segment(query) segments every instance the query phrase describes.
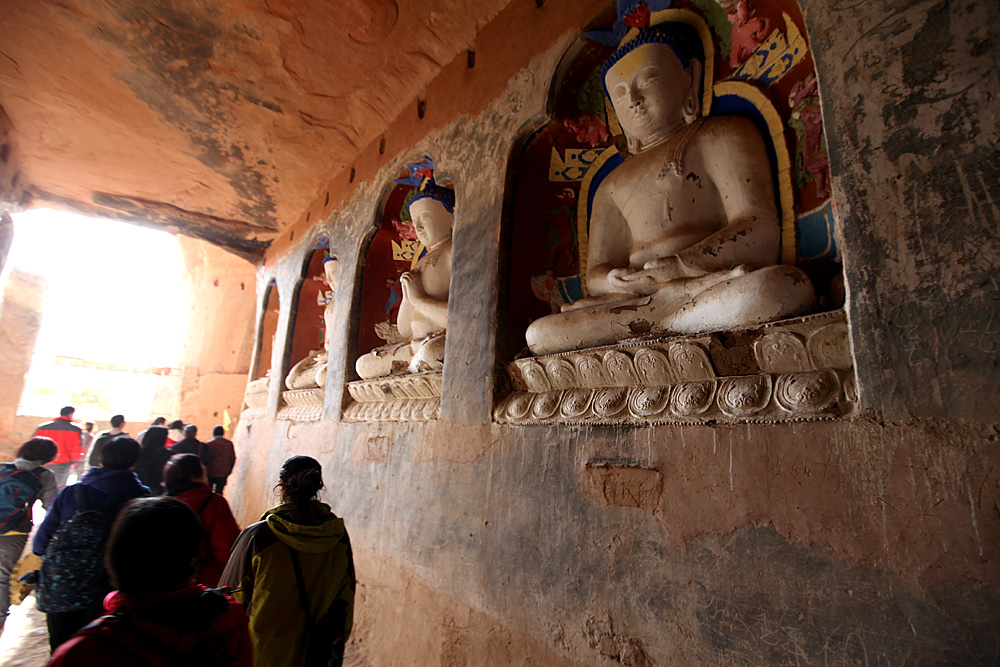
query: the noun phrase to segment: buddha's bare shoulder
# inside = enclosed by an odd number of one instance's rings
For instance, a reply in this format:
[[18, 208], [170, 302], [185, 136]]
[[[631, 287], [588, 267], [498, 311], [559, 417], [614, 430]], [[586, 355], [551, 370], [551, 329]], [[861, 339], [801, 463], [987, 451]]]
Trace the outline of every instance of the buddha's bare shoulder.
[[708, 147], [724, 145], [741, 144], [748, 142], [761, 142], [760, 132], [752, 120], [741, 116], [731, 115], [721, 115], [706, 118], [697, 132], [695, 141], [702, 146]]

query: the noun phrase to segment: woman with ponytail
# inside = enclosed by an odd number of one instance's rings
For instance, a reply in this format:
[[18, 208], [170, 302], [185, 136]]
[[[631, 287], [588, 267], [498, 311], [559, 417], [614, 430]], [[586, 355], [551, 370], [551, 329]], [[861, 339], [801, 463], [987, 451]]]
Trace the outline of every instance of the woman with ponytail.
[[220, 585], [235, 588], [234, 597], [242, 602], [249, 616], [255, 666], [263, 667], [303, 667], [341, 665], [345, 644], [352, 628], [355, 576], [351, 546], [343, 521], [318, 499], [323, 483], [321, 466], [314, 458], [295, 455], [283, 464], [276, 487], [282, 503], [264, 514], [261, 520], [245, 529], [237, 539]]

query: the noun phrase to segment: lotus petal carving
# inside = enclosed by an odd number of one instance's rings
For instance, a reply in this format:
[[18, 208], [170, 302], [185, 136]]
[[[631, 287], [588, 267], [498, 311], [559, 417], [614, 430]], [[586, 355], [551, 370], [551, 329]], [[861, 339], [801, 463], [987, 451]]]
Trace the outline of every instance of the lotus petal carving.
[[647, 418], [661, 414], [669, 402], [672, 388], [668, 386], [658, 386], [654, 387], [641, 387], [634, 390], [630, 393], [628, 404], [631, 414], [638, 418]]
[[620, 387], [600, 389], [595, 394], [593, 404], [594, 413], [599, 417], [608, 418], [618, 415], [626, 407], [628, 396], [628, 389]]
[[606, 386], [608, 383], [605, 373], [604, 365], [600, 358], [594, 355], [580, 355], [576, 361], [577, 370], [583, 386], [593, 388]]
[[551, 360], [546, 363], [546, 369], [554, 389], [570, 389], [579, 386], [575, 369], [572, 363], [565, 359], [560, 358]]
[[718, 389], [718, 404], [723, 413], [732, 417], [748, 416], [756, 413], [764, 409], [770, 401], [772, 384], [770, 375], [755, 375], [726, 378]]
[[560, 410], [560, 414], [564, 417], [569, 418], [578, 418], [585, 415], [588, 411], [593, 393], [593, 391], [588, 389], [577, 389], [565, 392]]
[[765, 335], [754, 344], [754, 352], [761, 371], [771, 373], [781, 373], [807, 371], [811, 369], [809, 358], [804, 341], [797, 334], [789, 332], [774, 332]]
[[520, 371], [528, 390], [533, 393], [540, 393], [551, 390], [552, 388], [544, 368], [539, 364], [532, 361], [520, 363]]
[[555, 414], [559, 407], [561, 395], [561, 391], [550, 391], [536, 396], [531, 411], [533, 419], [546, 419]]
[[709, 357], [701, 346], [693, 342], [676, 342], [671, 345], [668, 351], [668, 355], [674, 371], [680, 381], [697, 381], [715, 379], [715, 373]]
[[675, 380], [667, 356], [661, 351], [654, 349], [642, 349], [634, 356], [634, 363], [642, 383], [646, 385], [665, 385], [672, 384]]
[[671, 404], [671, 411], [679, 417], [693, 417], [703, 413], [712, 406], [715, 395], [716, 381], [705, 381], [681, 384], [675, 390]]
[[609, 382], [613, 385], [618, 386], [634, 386], [638, 384], [638, 377], [634, 368], [630, 357], [626, 354], [620, 351], [613, 350], [608, 352], [604, 356], [604, 364]]
[[822, 370], [813, 372], [785, 374], [778, 378], [775, 389], [775, 397], [780, 406], [790, 412], [803, 414], [814, 414], [824, 411], [835, 403], [840, 394], [840, 381], [835, 372], [828, 370]]

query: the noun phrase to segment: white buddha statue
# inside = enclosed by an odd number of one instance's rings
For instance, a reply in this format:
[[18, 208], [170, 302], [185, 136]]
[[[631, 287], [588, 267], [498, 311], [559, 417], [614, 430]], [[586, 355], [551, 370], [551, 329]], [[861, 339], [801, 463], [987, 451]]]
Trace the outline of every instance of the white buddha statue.
[[619, 48], [604, 66], [604, 86], [628, 142], [630, 155], [599, 184], [592, 206], [586, 275], [590, 297], [565, 306], [562, 312], [540, 318], [530, 325], [525, 335], [531, 352], [540, 355], [592, 347], [646, 334], [681, 335], [736, 328], [808, 313], [814, 303], [813, 285], [800, 269], [778, 264], [780, 232], [770, 165], [762, 137], [751, 120], [735, 116], [701, 117], [702, 67], [699, 42], [688, 25], [668, 24], [645, 29], [635, 39]]
[[429, 179], [410, 203], [408, 209], [419, 241], [426, 247], [427, 251], [412, 270], [403, 274], [400, 279], [402, 297], [397, 316], [396, 326], [400, 337], [399, 342], [374, 349], [357, 360], [356, 369], [360, 378], [367, 379], [405, 372], [414, 373], [439, 369], [443, 366], [450, 280], [454, 194], [451, 190], [436, 185]]
[[324, 272], [322, 276], [314, 276], [313, 279], [326, 284], [330, 289], [330, 297], [327, 301], [324, 291], [317, 294], [317, 303], [324, 305], [324, 348], [310, 350], [306, 357], [294, 365], [290, 370], [285, 380], [285, 387], [290, 390], [320, 388], [324, 387], [326, 376], [333, 321], [334, 296], [336, 291], [338, 262], [336, 257], [329, 257], [324, 260], [323, 266]]
[[325, 302], [324, 307], [324, 348], [329, 354], [331, 345], [333, 326], [334, 322], [333, 317], [337, 284], [338, 257], [325, 257], [323, 265], [324, 273], [322, 279], [328, 287], [328, 296], [322, 292], [318, 295], [318, 299], [322, 298]]
[[310, 350], [306, 357], [294, 365], [289, 372], [285, 381], [286, 388], [290, 390], [307, 389], [318, 387], [322, 388], [325, 384], [328, 355], [326, 349], [321, 349]]

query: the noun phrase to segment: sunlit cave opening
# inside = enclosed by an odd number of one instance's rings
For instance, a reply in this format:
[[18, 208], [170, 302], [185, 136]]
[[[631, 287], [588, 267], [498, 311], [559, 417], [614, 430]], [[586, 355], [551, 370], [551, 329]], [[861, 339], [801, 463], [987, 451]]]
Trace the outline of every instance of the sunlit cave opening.
[[[26, 289], [35, 291], [34, 304], [40, 304], [40, 323], [13, 428], [12, 446], [18, 444], [39, 423], [53, 418], [64, 404], [76, 407], [75, 420], [82, 425], [89, 420], [101, 426], [114, 414], [124, 414], [136, 433], [155, 416], [169, 417], [177, 412], [184, 341], [189, 311], [184, 259], [178, 239], [167, 233], [120, 222], [90, 218], [41, 208], [14, 215], [14, 239], [4, 271], [8, 273], [7, 290]], [[24, 346], [30, 346], [32, 331], [20, 331]]]

